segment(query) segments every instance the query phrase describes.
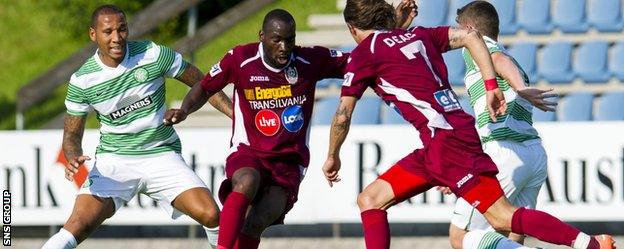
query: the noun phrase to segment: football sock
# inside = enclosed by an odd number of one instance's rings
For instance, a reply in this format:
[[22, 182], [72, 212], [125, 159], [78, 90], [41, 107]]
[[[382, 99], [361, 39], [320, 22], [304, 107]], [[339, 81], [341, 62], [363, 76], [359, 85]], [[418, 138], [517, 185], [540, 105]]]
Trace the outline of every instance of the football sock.
[[364, 235], [366, 247], [368, 249], [388, 249], [390, 246], [390, 233], [389, 224], [387, 220], [387, 212], [383, 210], [377, 209], [372, 209], [361, 212], [361, 217], [363, 225]]
[[239, 236], [244, 222], [244, 217], [250, 201], [244, 194], [236, 192], [231, 192], [224, 203], [220, 219], [220, 229], [218, 237], [218, 249], [231, 249]]
[[211, 249], [215, 249], [217, 245], [218, 234], [219, 232], [219, 228], [218, 226], [214, 228], [210, 228], [203, 226], [204, 230], [205, 230], [208, 242]]
[[577, 229], [544, 212], [536, 210], [520, 208], [513, 214], [512, 221], [512, 232], [520, 234], [525, 234], [536, 238], [542, 241], [560, 245], [572, 246], [573, 248], [580, 249], [599, 249], [598, 241], [581, 232]]
[[63, 228], [61, 228], [58, 233], [54, 235], [43, 245], [41, 249], [72, 249], [76, 247], [77, 246], [77, 242], [74, 236], [68, 231]]

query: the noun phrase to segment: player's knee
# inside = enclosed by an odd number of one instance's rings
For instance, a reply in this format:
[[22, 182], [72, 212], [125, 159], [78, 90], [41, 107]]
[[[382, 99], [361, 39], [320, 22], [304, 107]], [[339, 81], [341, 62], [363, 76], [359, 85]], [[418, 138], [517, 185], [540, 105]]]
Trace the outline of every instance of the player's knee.
[[499, 216], [491, 216], [486, 218], [494, 230], [498, 231], [502, 231], [506, 232], [511, 231], [511, 220], [506, 218], [507, 217]]
[[379, 204], [375, 195], [366, 191], [362, 191], [358, 196], [357, 201], [358, 205], [361, 210], [375, 209], [380, 208], [381, 204], [380, 203]]
[[463, 245], [463, 234], [460, 234], [451, 229], [450, 231], [449, 229], [449, 241], [453, 249], [462, 249]]
[[260, 177], [259, 173], [255, 170], [250, 168], [245, 168], [238, 170], [235, 174], [233, 178], [233, 190], [240, 193], [249, 193], [253, 192], [257, 189], [260, 182]]
[[200, 215], [201, 224], [209, 228], [213, 228], [218, 226], [219, 225], [219, 221], [220, 215], [218, 209], [209, 208], [205, 208]]
[[77, 241], [81, 242], [85, 238], [93, 231], [97, 228], [97, 224], [94, 223], [96, 222], [91, 222], [84, 219], [82, 219], [75, 217], [70, 217], [70, 219], [65, 223], [64, 228], [66, 230], [73, 234]]

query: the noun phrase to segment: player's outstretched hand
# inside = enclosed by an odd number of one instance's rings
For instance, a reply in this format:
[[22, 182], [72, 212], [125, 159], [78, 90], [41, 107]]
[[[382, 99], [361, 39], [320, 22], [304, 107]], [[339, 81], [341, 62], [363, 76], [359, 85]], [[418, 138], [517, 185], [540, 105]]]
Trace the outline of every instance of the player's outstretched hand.
[[73, 181], [73, 177], [78, 171], [78, 170], [85, 161], [90, 160], [89, 156], [82, 155], [70, 159], [68, 167], [65, 168], [65, 176], [69, 181]]
[[414, 0], [402, 0], [395, 9], [396, 22], [397, 28], [406, 29], [410, 26], [415, 17], [418, 15], [417, 6]]
[[452, 194], [452, 192], [449, 187], [443, 186], [437, 186], [436, 189], [437, 190], [446, 195], [448, 195]]
[[330, 187], [333, 187], [333, 183], [338, 182], [341, 180], [339, 175], [338, 174], [339, 171], [341, 166], [341, 162], [339, 158], [328, 157], [322, 169]]
[[539, 109], [543, 111], [550, 111], [554, 112], [557, 105], [557, 102], [545, 100], [548, 98], [555, 98], [559, 96], [557, 93], [553, 93], [553, 88], [546, 90], [539, 89], [531, 87], [527, 87], [517, 91], [518, 95], [530, 102], [534, 106]]
[[487, 107], [491, 120], [495, 122], [497, 121], [496, 116], [503, 115], [506, 113], [507, 105], [502, 91], [498, 88], [492, 90], [486, 91], [486, 103]]
[[186, 119], [187, 115], [187, 114], [184, 110], [180, 109], [170, 108], [172, 109], [167, 110], [164, 116], [164, 117], [163, 121], [165, 125], [171, 125], [179, 123]]

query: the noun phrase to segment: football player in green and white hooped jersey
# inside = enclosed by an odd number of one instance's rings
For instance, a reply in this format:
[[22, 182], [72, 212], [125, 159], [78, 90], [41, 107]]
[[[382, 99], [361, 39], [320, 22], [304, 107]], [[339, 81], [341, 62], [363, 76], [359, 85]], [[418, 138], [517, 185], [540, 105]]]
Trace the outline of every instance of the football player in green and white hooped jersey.
[[[538, 133], [532, 125], [532, 110], [533, 106], [546, 111], [554, 111], [555, 103], [546, 101], [545, 98], [553, 97], [557, 94], [549, 93], [552, 89], [546, 91], [528, 87], [529, 80], [526, 74], [516, 61], [508, 54], [503, 45], [497, 42], [499, 30], [498, 15], [495, 8], [489, 3], [484, 1], [474, 1], [459, 9], [457, 20], [460, 27], [478, 30], [482, 35], [491, 55], [497, 75], [498, 86], [503, 91], [507, 105], [507, 112], [494, 122], [489, 116], [486, 107], [485, 86], [478, 67], [470, 54], [465, 48], [462, 52], [466, 66], [465, 85], [475, 112], [476, 126], [485, 151], [499, 167], [498, 179], [508, 199], [517, 207], [535, 208], [539, 191], [547, 176], [547, 157]], [[449, 234], [453, 248], [515, 248], [519, 245], [504, 239], [498, 234], [479, 231], [491, 229], [485, 218], [463, 199], [458, 199], [451, 222]], [[523, 244], [523, 236], [511, 233], [508, 238]]]
[[[91, 40], [97, 44], [98, 49], [71, 78], [65, 103], [67, 108], [63, 139], [63, 151], [70, 165], [66, 171], [66, 178], [71, 181], [81, 165], [90, 158], [83, 154], [81, 145], [87, 113], [94, 109], [100, 122], [100, 141], [96, 151], [96, 161], [85, 183], [78, 192], [73, 212], [61, 230], [44, 244], [42, 248], [74, 248], [125, 203], [139, 193], [144, 193], [160, 203], [173, 219], [185, 213], [209, 229], [219, 225], [219, 209], [206, 185], [186, 164], [181, 156], [181, 143], [173, 128], [163, 124], [163, 116], [166, 110], [165, 99], [165, 77], [174, 78], [190, 86], [202, 80], [203, 74], [198, 68], [183, 60], [182, 56], [168, 47], [158, 45], [150, 41], [127, 42], [128, 28], [123, 11], [114, 5], [102, 5], [93, 12], [89, 33]], [[209, 100], [218, 110], [232, 117], [231, 100], [221, 92]]]

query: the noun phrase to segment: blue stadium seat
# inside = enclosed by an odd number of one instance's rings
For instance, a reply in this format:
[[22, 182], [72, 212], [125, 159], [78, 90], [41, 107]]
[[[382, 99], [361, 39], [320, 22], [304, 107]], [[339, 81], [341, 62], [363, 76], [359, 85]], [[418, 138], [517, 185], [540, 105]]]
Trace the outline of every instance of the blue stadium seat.
[[460, 86], [464, 86], [465, 65], [462, 54], [461, 49], [456, 49], [447, 52], [443, 54], [443, 58], [448, 70], [448, 79], [450, 84]]
[[448, 0], [437, 0], [433, 1], [420, 1], [418, 7], [418, 15], [413, 22], [411, 26], [419, 26], [430, 27], [439, 26], [445, 24], [448, 10]]
[[[376, 96], [363, 96], [357, 103], [352, 115], [351, 124], [380, 124], [381, 104], [381, 99]], [[336, 112], [334, 111], [332, 114]]]
[[579, 33], [586, 32], [589, 27], [585, 17], [585, 12], [586, 0], [566, 0], [564, 1], [555, 1], [554, 11], [552, 20], [555, 25], [562, 31], [568, 33]]
[[556, 117], [556, 113], [554, 112], [546, 112], [541, 110], [537, 108], [533, 108], [532, 114], [532, 118], [533, 122], [548, 122], [555, 121]]
[[470, 104], [470, 100], [469, 96], [465, 95], [462, 95], [458, 96], [458, 101], [459, 101], [462, 108], [465, 112], [474, 117], [475, 117], [475, 113], [473, 108]]
[[604, 121], [609, 120], [624, 120], [624, 92], [607, 92], [598, 99], [596, 111], [594, 116], [594, 120]]
[[589, 24], [601, 32], [621, 32], [624, 27], [624, 20], [622, 17], [622, 12], [621, 0], [591, 0], [589, 5], [588, 16], [588, 20]]
[[[471, 2], [473, 0], [451, 0], [448, 11], [448, 14], [446, 24], [450, 26], [453, 26], [457, 27], [458, 25], [455, 19], [456, 19], [457, 15], [457, 10]], [[419, 15], [420, 13], [420, 6], [419, 8]], [[422, 2], [424, 1], [419, 1]]]
[[552, 83], [570, 83], [575, 78], [571, 68], [571, 56], [573, 45], [568, 42], [553, 42], [546, 45], [541, 51], [538, 64], [538, 69], [540, 77]]
[[516, 1], [504, 0], [492, 0], [491, 2], [497, 10], [499, 18], [499, 24], [500, 34], [507, 35], [511, 34], [515, 34], [518, 29], [518, 25], [516, 22]]
[[314, 125], [330, 125], [333, 117], [336, 111], [339, 101], [339, 96], [330, 96], [317, 101], [315, 104], [314, 111], [311, 124]]
[[536, 59], [537, 49], [537, 45], [534, 43], [518, 43], [513, 45], [508, 51], [511, 56], [516, 60], [527, 74], [531, 83], [537, 82], [539, 78], [537, 72]]
[[608, 71], [607, 61], [608, 43], [603, 41], [592, 41], [581, 44], [577, 50], [573, 65], [574, 70], [578, 76], [588, 83], [605, 83], [610, 79], [610, 74]]
[[384, 106], [382, 116], [382, 123], [385, 124], [407, 124], [407, 122], [398, 112], [398, 111], [388, 105], [382, 105]]
[[550, 8], [551, 0], [523, 0], [523, 4], [521, 5], [520, 10], [518, 14], [518, 24], [525, 30], [529, 33], [535, 34], [539, 34], [550, 33], [553, 29], [553, 25], [550, 18]]
[[573, 92], [564, 97], [561, 101], [557, 113], [559, 121], [587, 121], [591, 120], [592, 116], [593, 102], [594, 97], [592, 93], [588, 92]]
[[609, 70], [612, 74], [614, 76], [619, 79], [619, 80], [624, 81], [624, 42], [617, 42], [611, 49], [611, 51], [609, 61]]

